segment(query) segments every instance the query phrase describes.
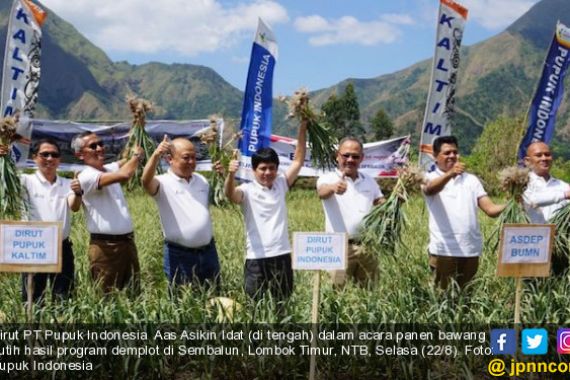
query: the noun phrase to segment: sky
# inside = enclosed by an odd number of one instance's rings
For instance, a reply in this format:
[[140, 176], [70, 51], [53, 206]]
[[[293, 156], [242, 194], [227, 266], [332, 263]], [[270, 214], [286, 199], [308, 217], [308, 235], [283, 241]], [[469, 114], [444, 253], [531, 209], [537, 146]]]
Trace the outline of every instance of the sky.
[[[132, 64], [141, 64], [149, 62], [182, 63], [208, 66], [216, 71], [228, 82], [240, 90], [244, 90], [252, 43], [258, 18], [262, 18], [273, 30], [280, 48], [274, 75], [274, 95], [289, 95], [302, 86], [312, 91], [331, 86], [347, 78], [371, 78], [397, 71], [432, 56], [434, 51], [438, 0], [431, 0], [209, 0], [40, 0], [43, 4], [73, 25], [81, 33], [101, 49], [114, 61], [127, 61]], [[460, 3], [470, 10], [464, 33], [463, 45], [471, 45], [498, 34], [540, 0], [461, 0]]]

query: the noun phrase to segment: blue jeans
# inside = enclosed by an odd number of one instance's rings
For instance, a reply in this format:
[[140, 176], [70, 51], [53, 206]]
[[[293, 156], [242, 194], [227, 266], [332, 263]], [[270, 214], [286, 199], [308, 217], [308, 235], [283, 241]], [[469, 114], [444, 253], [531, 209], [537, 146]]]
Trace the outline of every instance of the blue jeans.
[[165, 242], [164, 247], [164, 271], [168, 279], [171, 286], [186, 284], [194, 282], [208, 287], [212, 285], [219, 287], [220, 283], [220, 265], [214, 239], [213, 239], [205, 246], [197, 248], [189, 248], [169, 242]]

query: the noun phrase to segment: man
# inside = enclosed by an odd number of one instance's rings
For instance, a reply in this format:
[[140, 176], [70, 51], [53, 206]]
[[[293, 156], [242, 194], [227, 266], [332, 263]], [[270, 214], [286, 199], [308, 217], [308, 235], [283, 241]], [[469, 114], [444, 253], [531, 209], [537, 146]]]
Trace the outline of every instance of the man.
[[133, 226], [126, 202], [120, 183], [126, 182], [133, 176], [141, 158], [142, 151], [140, 147], [135, 148], [135, 152], [131, 158], [105, 165], [105, 150], [103, 142], [95, 133], [85, 132], [74, 137], [71, 144], [73, 150], [78, 158], [84, 162], [87, 168], [80, 173], [78, 178], [84, 192], [83, 203], [87, 225], [87, 229], [90, 233], [90, 243], [88, 251], [91, 275], [94, 281], [100, 282], [100, 286], [105, 293], [109, 293], [113, 288], [122, 289], [131, 283], [134, 290], [138, 290], [140, 270], [136, 246], [134, 241]]
[[[34, 302], [41, 301], [49, 280], [52, 291], [52, 297], [63, 299], [68, 298], [74, 287], [74, 256], [70, 239], [71, 219], [70, 210], [74, 212], [80, 210], [82, 193], [79, 181], [75, 178], [71, 180], [58, 176], [57, 172], [60, 162], [61, 153], [57, 142], [49, 138], [38, 140], [31, 148], [32, 158], [35, 162], [38, 169], [34, 174], [21, 174], [20, 179], [25, 191], [26, 203], [29, 207], [29, 221], [59, 221], [63, 222], [62, 239], [62, 272], [58, 274], [37, 273], [33, 275], [32, 297]], [[27, 298], [27, 278], [25, 274], [22, 278], [22, 297], [25, 302]], [[7, 147], [0, 147], [0, 156], [8, 153]]]
[[375, 255], [362, 249], [358, 240], [358, 235], [363, 218], [369, 213], [373, 206], [381, 204], [385, 200], [379, 186], [373, 178], [359, 171], [364, 155], [362, 143], [356, 137], [345, 137], [340, 141], [337, 156], [337, 169], [333, 172], [321, 175], [317, 182], [317, 194], [322, 201], [325, 214], [325, 232], [343, 232], [349, 235], [348, 265], [346, 270], [340, 270], [331, 272], [333, 285], [338, 288], [344, 286], [348, 277], [355, 279], [361, 285], [366, 285], [378, 278], [378, 261]]
[[[164, 237], [164, 270], [171, 286], [195, 282], [205, 285], [219, 285], [220, 266], [217, 252], [213, 237], [212, 221], [208, 207], [209, 185], [206, 179], [201, 175], [194, 172], [196, 167], [196, 152], [192, 143], [184, 138], [178, 138], [170, 142], [166, 135], [145, 166], [142, 177], [142, 184], [146, 192], [153, 197], [158, 206]], [[162, 156], [166, 156], [170, 168], [166, 174], [155, 176], [156, 169]]]
[[433, 152], [436, 163], [436, 170], [427, 174], [428, 183], [422, 186], [429, 213], [429, 222], [430, 240], [428, 249], [430, 266], [435, 273], [435, 285], [445, 290], [451, 279], [455, 279], [461, 289], [473, 278], [477, 271], [479, 258], [482, 252], [482, 240], [477, 215], [477, 207], [491, 217], [497, 217], [504, 209], [506, 205], [495, 205], [487, 195], [481, 183], [477, 177], [464, 171], [465, 165], [459, 162], [458, 144], [455, 136], [443, 136], [435, 139], [433, 143]]
[[279, 303], [278, 313], [282, 311], [283, 303], [292, 293], [293, 285], [293, 276], [291, 262], [291, 249], [288, 236], [288, 223], [285, 199], [286, 193], [295, 181], [303, 165], [306, 151], [306, 133], [307, 123], [304, 119], [300, 125], [294, 159], [284, 174], [278, 174], [279, 158], [276, 152], [270, 148], [262, 148], [252, 156], [252, 165], [254, 176], [254, 181], [236, 187], [234, 176], [239, 167], [239, 161], [231, 160], [229, 167], [229, 173], [225, 181], [225, 194], [234, 203], [241, 204], [245, 222], [246, 234], [246, 257], [244, 269], [244, 284], [245, 292], [254, 300], [259, 300], [267, 290]]
[[[534, 142], [528, 146], [525, 158], [525, 165], [531, 169], [529, 176], [529, 183], [523, 195], [525, 203], [525, 207], [532, 223], [541, 224], [547, 224], [556, 211], [567, 204], [570, 197], [570, 185], [563, 181], [555, 178], [550, 175], [553, 157], [549, 147], [543, 142]], [[552, 270], [555, 275], [561, 275], [569, 268], [568, 258], [566, 255], [553, 255], [552, 260]]]

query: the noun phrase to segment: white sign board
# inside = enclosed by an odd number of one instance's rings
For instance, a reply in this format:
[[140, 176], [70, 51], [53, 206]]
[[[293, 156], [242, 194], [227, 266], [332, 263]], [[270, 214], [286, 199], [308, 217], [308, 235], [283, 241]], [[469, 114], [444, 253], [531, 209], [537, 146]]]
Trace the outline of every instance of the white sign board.
[[302, 232], [296, 232], [293, 236], [293, 261], [292, 265], [294, 270], [344, 270], [347, 266], [347, 261], [348, 241], [347, 234], [343, 233]]
[[3, 221], [0, 225], [0, 270], [10, 271], [35, 272], [60, 272], [61, 242], [60, 236], [62, 227], [60, 222], [19, 222]]
[[541, 264], [548, 263], [551, 243], [551, 227], [548, 225], [538, 226], [534, 225], [529, 227], [523, 226], [505, 226], [503, 238], [503, 248], [501, 252], [501, 262], [504, 264]]

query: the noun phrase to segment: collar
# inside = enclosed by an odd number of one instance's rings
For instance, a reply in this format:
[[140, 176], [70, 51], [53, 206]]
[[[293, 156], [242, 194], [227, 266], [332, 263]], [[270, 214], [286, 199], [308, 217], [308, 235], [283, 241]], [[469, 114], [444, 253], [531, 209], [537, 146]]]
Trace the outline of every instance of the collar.
[[181, 177], [177, 175], [169, 168], [167, 172], [167, 174], [172, 176], [176, 181], [183, 183], [188, 184], [192, 183], [195, 177], [193, 174], [188, 181], [184, 178]]
[[47, 180], [43, 174], [40, 170], [36, 170], [35, 173], [35, 174], [41, 183], [44, 185], [48, 184], [49, 185], [55, 185], [59, 184], [58, 177], [57, 173], [53, 184]]
[[[363, 179], [363, 176], [360, 171], [357, 171], [357, 176], [355, 180], [352, 180], [352, 178], [347, 176], [346, 175], [345, 179], [349, 179], [354, 183], [358, 182]], [[337, 167], [335, 170], [335, 172], [339, 178], [342, 178], [343, 174]]]
[[275, 183], [277, 179], [279, 176], [279, 174], [278, 174], [273, 183], [272, 187], [270, 188], [259, 183], [255, 177], [254, 178], [252, 182], [256, 188], [266, 191], [271, 191], [275, 189]]
[[555, 179], [552, 175], [550, 175], [548, 180], [547, 180], [543, 177], [538, 175], [532, 171], [529, 174], [529, 179], [534, 182], [539, 181], [546, 184], [556, 181], [556, 177]]

